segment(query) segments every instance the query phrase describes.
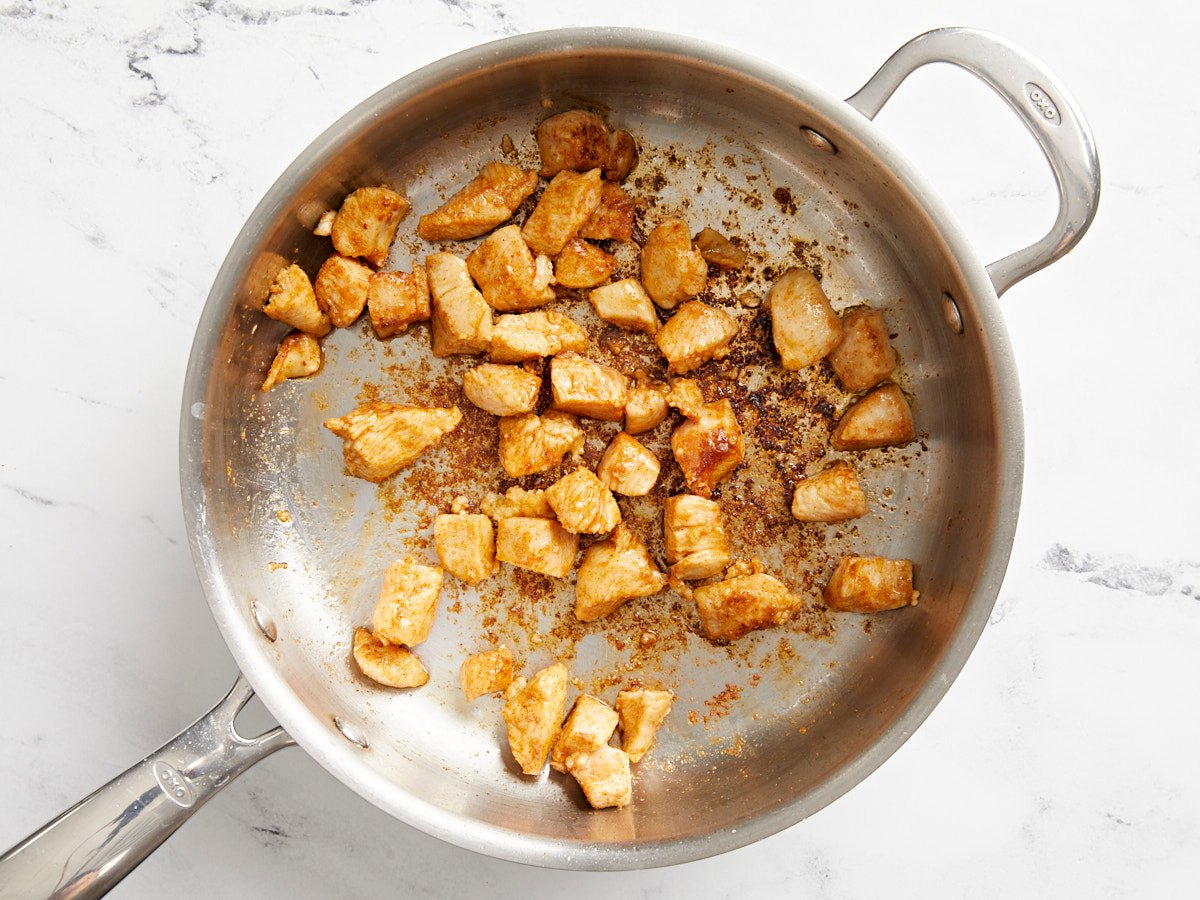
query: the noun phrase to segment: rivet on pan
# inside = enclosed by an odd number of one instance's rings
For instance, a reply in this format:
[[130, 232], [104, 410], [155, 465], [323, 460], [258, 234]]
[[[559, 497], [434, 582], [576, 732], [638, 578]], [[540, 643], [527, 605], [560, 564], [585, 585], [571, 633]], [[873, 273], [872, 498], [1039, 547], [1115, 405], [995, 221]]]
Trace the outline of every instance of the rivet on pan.
[[255, 623], [263, 635], [271, 642], [275, 642], [277, 638], [277, 629], [272, 617], [266, 608], [256, 600], [252, 599], [250, 603], [250, 610]]
[[956, 301], [950, 293], [946, 292], [943, 294], [944, 302], [944, 315], [947, 323], [956, 334], [963, 334], [964, 330], [964, 326], [961, 314]]
[[814, 149], [831, 154], [837, 154], [837, 147], [826, 137], [813, 129], [806, 126], [800, 126], [800, 132]]
[[206, 410], [205, 402], [196, 401], [190, 408], [191, 415], [198, 420], [203, 420]]
[[369, 744], [365, 737], [353, 726], [346, 723], [334, 714], [332, 721], [344, 738], [362, 749], [369, 749]]

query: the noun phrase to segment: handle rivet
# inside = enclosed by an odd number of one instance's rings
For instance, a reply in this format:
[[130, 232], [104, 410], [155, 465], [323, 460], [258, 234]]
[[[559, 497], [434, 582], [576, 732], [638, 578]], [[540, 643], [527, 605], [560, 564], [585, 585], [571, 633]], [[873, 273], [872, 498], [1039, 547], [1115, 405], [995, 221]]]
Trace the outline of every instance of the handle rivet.
[[369, 743], [358, 729], [340, 719], [337, 715], [332, 715], [332, 722], [345, 739], [362, 749], [369, 749]]
[[277, 629], [272, 616], [260, 602], [253, 598], [250, 602], [250, 609], [253, 620], [265, 638], [274, 643], [277, 639]]
[[810, 145], [815, 149], [825, 153], [834, 154], [838, 152], [836, 147], [830, 140], [820, 133], [809, 127], [805, 126], [800, 126], [800, 131]]
[[947, 323], [956, 334], [963, 334], [964, 330], [964, 325], [960, 311], [956, 301], [950, 293], [944, 291], [943, 295], [944, 305], [944, 315]]

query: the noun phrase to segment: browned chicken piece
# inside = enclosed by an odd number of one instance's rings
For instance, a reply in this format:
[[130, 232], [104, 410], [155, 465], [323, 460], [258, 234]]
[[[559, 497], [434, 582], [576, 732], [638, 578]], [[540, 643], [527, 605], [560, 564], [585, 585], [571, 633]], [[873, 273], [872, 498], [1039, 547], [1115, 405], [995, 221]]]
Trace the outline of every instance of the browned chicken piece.
[[335, 327], [347, 327], [357, 320], [367, 302], [368, 293], [373, 272], [370, 267], [353, 259], [333, 254], [323, 264], [314, 283], [314, 291], [319, 306], [329, 317]]
[[694, 244], [706, 261], [724, 269], [739, 269], [743, 267], [747, 259], [747, 253], [722, 234], [710, 227], [706, 227], [694, 237]]
[[590, 469], [580, 466], [571, 473], [560, 478], [546, 490], [546, 498], [554, 511], [559, 523], [568, 531], [577, 534], [602, 534], [611, 531], [621, 519], [620, 510], [612, 493]]
[[323, 364], [323, 353], [318, 341], [310, 335], [299, 332], [293, 332], [283, 339], [279, 346], [277, 353], [261, 388], [262, 392], [267, 392], [284, 380], [309, 376], [318, 372]]
[[798, 370], [817, 363], [837, 346], [842, 337], [842, 325], [815, 275], [806, 269], [794, 268], [784, 273], [771, 288], [768, 297], [772, 320], [773, 341], [785, 369]]
[[915, 428], [910, 408], [902, 391], [894, 384], [887, 384], [876, 389], [858, 401], [845, 412], [830, 436], [830, 445], [837, 450], [860, 450], [905, 444], [915, 439]]
[[629, 758], [622, 750], [606, 745], [593, 752], [574, 754], [566, 760], [566, 768], [579, 784], [588, 802], [595, 809], [627, 807], [632, 800], [632, 781]]
[[579, 230], [578, 237], [590, 240], [612, 240], [629, 241], [632, 237], [632, 229], [636, 208], [636, 202], [621, 186], [607, 181], [602, 187], [600, 203], [589, 219]]
[[635, 438], [624, 432], [620, 432], [609, 445], [601, 459], [596, 471], [599, 478], [610, 490], [625, 496], [644, 496], [651, 491], [660, 473], [660, 463], [656, 455]]
[[794, 517], [802, 522], [838, 522], [863, 516], [868, 512], [867, 500], [853, 468], [843, 461], [836, 461], [818, 473], [797, 483], [794, 490], [791, 510]]
[[334, 249], [343, 257], [362, 257], [377, 267], [385, 264], [400, 222], [411, 207], [407, 199], [387, 187], [361, 187], [345, 199], [332, 224], [330, 235]]
[[412, 647], [422, 642], [427, 638], [433, 624], [444, 576], [442, 568], [423, 565], [410, 557], [405, 557], [386, 569], [383, 586], [372, 616], [372, 629], [376, 638], [387, 643]]
[[502, 645], [496, 649], [476, 654], [464, 661], [460, 677], [463, 692], [468, 702], [472, 702], [480, 696], [506, 690], [514, 679], [514, 658], [506, 646]]
[[622, 181], [636, 165], [638, 155], [635, 141], [627, 131], [619, 131], [613, 136], [602, 118], [594, 113], [582, 110], [572, 110], [551, 117], [543, 121], [537, 129], [537, 140], [542, 161], [541, 177], [552, 177], [565, 169], [580, 172], [599, 167], [604, 169], [605, 176], [612, 181]]
[[631, 387], [625, 409], [625, 431], [632, 435], [640, 434], [655, 428], [665, 420], [668, 410], [666, 385], [656, 381], [638, 382]]
[[315, 337], [322, 337], [328, 334], [332, 327], [329, 318], [320, 308], [310, 279], [303, 269], [293, 264], [280, 271], [270, 286], [262, 311], [268, 316]]
[[554, 279], [554, 267], [547, 256], [535, 256], [523, 239], [518, 225], [509, 225], [490, 234], [466, 257], [470, 274], [479, 287], [485, 300], [493, 309], [503, 312], [524, 311], [542, 306], [554, 300], [555, 294], [551, 284]]
[[350, 474], [374, 482], [383, 481], [419, 457], [421, 453], [457, 427], [462, 417], [458, 408], [430, 408], [405, 406], [381, 402], [372, 402], [340, 417], [325, 420], [324, 426], [344, 441], [343, 450], [345, 464]]
[[537, 173], [496, 161], [490, 161], [477, 176], [435, 211], [421, 217], [418, 224], [418, 234], [424, 241], [464, 240], [485, 234], [509, 219], [525, 199], [536, 189], [538, 182]]
[[646, 547], [636, 535], [621, 522], [608, 539], [593, 544], [585, 550], [577, 576], [575, 614], [580, 621], [590, 622], [607, 616], [628, 600], [656, 595], [667, 586], [667, 577], [659, 571]]
[[353, 657], [363, 675], [375, 682], [389, 687], [402, 688], [420, 687], [428, 682], [429, 674], [416, 655], [407, 647], [397, 646], [380, 641], [366, 628], [355, 628], [353, 640]]
[[474, 585], [490, 576], [495, 567], [495, 550], [493, 522], [487, 515], [459, 513], [455, 514], [440, 514], [435, 518], [434, 531], [436, 551], [442, 566], [453, 575], [468, 584]]
[[556, 355], [550, 362], [550, 376], [554, 408], [585, 417], [617, 422], [623, 417], [628, 396], [628, 378], [613, 367], [601, 365], [573, 351]]
[[634, 278], [626, 278], [590, 291], [589, 299], [598, 316], [603, 320], [618, 326], [654, 335], [659, 330], [659, 320], [653, 303], [640, 282]]
[[627, 131], [622, 130], [614, 133], [608, 160], [604, 167], [604, 174], [606, 179], [611, 182], [622, 182], [636, 166], [639, 158], [639, 154], [636, 142], [632, 135]]
[[685, 373], [695, 369], [712, 359], [721, 359], [728, 354], [731, 342], [738, 332], [739, 325], [736, 319], [721, 309], [693, 300], [683, 304], [655, 335], [655, 342], [668, 361], [670, 372]]
[[556, 517], [545, 496], [545, 491], [540, 489], [527, 490], [513, 485], [502, 496], [490, 491], [479, 504], [479, 509], [496, 521], [514, 516], [547, 518], [552, 519]]
[[440, 252], [426, 257], [426, 268], [432, 300], [431, 325], [432, 353], [439, 357], [457, 354], [472, 354], [487, 351], [491, 343], [493, 326], [491, 309], [473, 283], [466, 262], [453, 254]]
[[841, 341], [828, 355], [829, 361], [837, 377], [846, 390], [856, 392], [870, 389], [891, 375], [897, 364], [897, 356], [890, 343], [888, 330], [882, 312], [864, 307], [847, 312], [841, 320], [843, 333]]
[[641, 281], [654, 302], [660, 307], [671, 309], [704, 290], [707, 283], [707, 263], [699, 251], [693, 247], [689, 231], [685, 221], [669, 219], [656, 226], [646, 240], [641, 253]]
[[430, 319], [430, 298], [427, 274], [423, 265], [414, 265], [412, 273], [398, 272], [380, 272], [372, 275], [367, 298], [369, 316], [376, 335], [382, 339], [406, 332], [410, 324]]
[[731, 475], [744, 458], [744, 438], [731, 404], [727, 399], [710, 402], [697, 402], [701, 395], [698, 387], [688, 379], [680, 379], [673, 383], [668, 402], [688, 418], [672, 432], [671, 443], [673, 454], [684, 474], [690, 492], [705, 497], [710, 496], [716, 485]]
[[557, 354], [564, 351], [583, 351], [587, 345], [587, 334], [581, 326], [562, 313], [554, 310], [542, 310], [523, 314], [502, 315], [496, 319], [492, 334], [491, 361], [498, 363], [517, 363]]
[[532, 412], [536, 406], [542, 382], [541, 378], [517, 366], [491, 363], [483, 363], [464, 373], [462, 383], [463, 393], [472, 404], [494, 415], [503, 417]]
[[726, 568], [731, 559], [730, 544], [723, 526], [723, 520], [718, 503], [709, 499], [689, 494], [671, 496], [665, 501], [663, 523], [665, 549], [671, 576], [676, 579], [686, 581], [698, 580], [714, 576]]
[[500, 520], [497, 524], [496, 556], [499, 561], [552, 577], [565, 578], [573, 566], [578, 547], [578, 536], [566, 530], [557, 522], [549, 519], [515, 516]]
[[616, 703], [622, 735], [622, 747], [632, 763], [638, 763], [652, 747], [658, 730], [671, 708], [674, 698], [673, 692], [664, 690], [639, 689], [620, 691]]
[[557, 283], [563, 287], [570, 289], [583, 289], [595, 287], [608, 279], [616, 268], [617, 262], [615, 257], [600, 248], [581, 239], [575, 238], [567, 242], [554, 261], [554, 276]]
[[869, 613], [891, 610], [917, 604], [919, 594], [912, 587], [912, 563], [908, 560], [896, 560], [879, 557], [862, 557], [850, 556], [840, 560], [824, 592], [825, 603], [831, 609], [848, 612]]
[[563, 725], [550, 755], [550, 767], [556, 771], [566, 773], [566, 759], [576, 754], [593, 752], [606, 745], [616, 729], [618, 718], [616, 711], [602, 700], [587, 694], [581, 694], [576, 700], [569, 715]]
[[710, 639], [726, 641], [734, 640], [752, 631], [781, 625], [787, 622], [802, 605], [801, 598], [791, 593], [782, 582], [768, 574], [758, 573], [737, 576], [696, 588], [693, 593], [698, 609], [703, 630]]
[[573, 414], [555, 410], [548, 410], [540, 416], [531, 413], [502, 418], [499, 423], [499, 456], [502, 466], [510, 477], [515, 478], [546, 471], [558, 465], [565, 454], [581, 452], [584, 445], [584, 434]]
[[563, 171], [556, 175], [540, 196], [537, 205], [522, 226], [522, 235], [533, 251], [551, 257], [557, 256], [566, 244], [590, 218], [599, 204], [601, 193], [601, 174], [598, 168], [581, 174]]
[[568, 671], [563, 663], [557, 662], [538, 672], [527, 682], [522, 676], [513, 681], [507, 690], [502, 714], [507, 726], [508, 740], [512, 755], [525, 774], [536, 775], [543, 769], [561, 726], [566, 698]]

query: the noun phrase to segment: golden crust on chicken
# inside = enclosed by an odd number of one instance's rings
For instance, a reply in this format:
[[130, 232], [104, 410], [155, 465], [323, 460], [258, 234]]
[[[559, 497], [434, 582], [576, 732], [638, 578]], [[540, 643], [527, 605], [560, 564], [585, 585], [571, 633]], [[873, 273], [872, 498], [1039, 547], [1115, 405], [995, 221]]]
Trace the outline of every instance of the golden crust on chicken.
[[694, 249], [687, 224], [679, 219], [668, 219], [656, 226], [646, 240], [641, 253], [641, 282], [657, 306], [669, 309], [703, 291], [707, 284], [707, 263], [698, 249]]
[[457, 427], [462, 417], [458, 408], [429, 408], [405, 406], [381, 402], [372, 402], [340, 417], [326, 420], [324, 426], [343, 440], [343, 452], [346, 466], [351, 475], [375, 482], [384, 480], [415, 460], [421, 453]]
[[517, 363], [554, 355], [566, 351], [582, 352], [587, 346], [587, 334], [581, 326], [562, 313], [555, 310], [540, 310], [535, 312], [499, 316], [495, 321], [491, 341], [491, 361], [499, 363]]
[[568, 531], [557, 522], [550, 519], [514, 516], [500, 520], [497, 524], [496, 547], [496, 557], [499, 561], [551, 577], [565, 578], [573, 566], [578, 547], [578, 535]]
[[621, 513], [613, 494], [590, 469], [580, 466], [570, 473], [560, 478], [546, 490], [546, 498], [554, 511], [558, 521], [566, 530], [576, 534], [603, 534], [612, 530], [620, 520]]
[[432, 300], [431, 321], [432, 353], [439, 357], [457, 354], [472, 354], [488, 351], [492, 337], [492, 311], [472, 281], [466, 262], [453, 254], [441, 252], [426, 257], [426, 268]]
[[293, 264], [281, 270], [270, 285], [262, 311], [268, 316], [315, 337], [322, 337], [328, 334], [332, 327], [329, 317], [320, 309], [311, 281], [303, 269]]
[[696, 402], [700, 396], [699, 387], [687, 379], [680, 379], [673, 383], [667, 402], [688, 417], [672, 432], [671, 443], [673, 454], [684, 474], [690, 492], [705, 497], [710, 496], [716, 485], [731, 475], [744, 458], [744, 438], [730, 401]]
[[371, 276], [367, 297], [368, 312], [375, 334], [382, 339], [406, 332], [410, 324], [428, 320], [430, 316], [430, 298], [427, 274], [424, 266], [415, 264], [411, 273], [398, 271], [378, 272]]
[[537, 173], [496, 161], [489, 161], [478, 175], [434, 212], [421, 216], [418, 226], [418, 236], [427, 241], [465, 240], [483, 235], [500, 225], [511, 217], [523, 201], [536, 189], [538, 182]]
[[615, 710], [602, 700], [588, 694], [581, 694], [576, 700], [555, 741], [550, 757], [550, 767], [559, 772], [566, 772], [566, 758], [579, 753], [593, 752], [606, 745], [614, 732], [618, 723], [618, 716]]
[[868, 390], [887, 378], [896, 368], [897, 356], [890, 343], [888, 331], [883, 314], [878, 310], [862, 307], [845, 314], [842, 318], [842, 340], [828, 355], [829, 362], [840, 382], [846, 390], [856, 392]]
[[565, 171], [558, 173], [542, 193], [536, 206], [522, 226], [521, 234], [534, 252], [551, 257], [557, 256], [566, 244], [590, 218], [599, 205], [601, 194], [601, 174], [598, 168], [581, 174]]
[[356, 628], [353, 637], [353, 657], [363, 675], [381, 685], [398, 688], [409, 688], [422, 686], [428, 682], [429, 674], [415, 653], [408, 648], [382, 642], [365, 628]]
[[584, 434], [574, 415], [558, 410], [548, 410], [540, 416], [531, 413], [502, 418], [499, 424], [499, 456], [502, 466], [510, 477], [516, 478], [548, 470], [558, 465], [565, 454], [583, 451]]
[[538, 125], [537, 141], [542, 162], [540, 176], [551, 177], [565, 170], [580, 172], [602, 167], [606, 178], [612, 181], [622, 181], [637, 164], [638, 153], [635, 141], [626, 130], [612, 134], [603, 119], [595, 113], [583, 110], [572, 110], [550, 117]]
[[656, 455], [638, 440], [625, 432], [620, 432], [608, 446], [597, 467], [597, 476], [611, 491], [626, 496], [644, 496], [651, 491], [660, 473], [661, 465]]
[[665, 420], [668, 412], [667, 394], [669, 390], [665, 384], [655, 381], [640, 381], [630, 388], [625, 409], [625, 431], [632, 435], [640, 434], [655, 428]]
[[842, 325], [815, 275], [806, 269], [793, 268], [784, 273], [775, 283], [768, 295], [772, 320], [773, 341], [785, 369], [798, 370], [817, 363], [837, 346], [842, 337]]
[[506, 646], [502, 645], [496, 649], [475, 654], [464, 661], [460, 675], [460, 680], [466, 701], [471, 702], [481, 696], [506, 690], [513, 681], [515, 666], [513, 655]]
[[668, 361], [670, 371], [674, 373], [685, 373], [697, 368], [712, 359], [721, 359], [728, 354], [731, 342], [739, 330], [738, 321], [724, 310], [693, 300], [682, 304], [667, 322], [660, 328], [655, 336], [655, 342]]
[[560, 286], [570, 289], [583, 289], [595, 287], [608, 279], [616, 268], [617, 262], [615, 257], [596, 246], [578, 238], [572, 238], [563, 248], [554, 261], [554, 278]]
[[376, 638], [387, 643], [412, 647], [424, 641], [432, 628], [444, 579], [443, 568], [423, 565], [410, 557], [404, 557], [386, 570], [382, 589], [372, 615], [372, 629]]
[[517, 366], [491, 363], [483, 363], [464, 373], [462, 381], [463, 393], [472, 404], [494, 415], [503, 417], [532, 412], [536, 406], [542, 382], [541, 378]]
[[831, 464], [820, 472], [797, 483], [794, 489], [791, 511], [796, 520], [807, 522], [838, 522], [863, 516], [868, 512], [867, 500], [853, 468], [845, 462], [840, 460]]
[[525, 311], [545, 305], [556, 298], [551, 284], [554, 280], [554, 266], [547, 256], [535, 256], [526, 243], [517, 225], [509, 225], [490, 234], [467, 256], [467, 265], [471, 276], [478, 286], [486, 302], [494, 309], [502, 312]]
[[261, 388], [265, 393], [285, 380], [310, 376], [318, 372], [323, 365], [323, 352], [317, 339], [302, 332], [293, 332], [283, 339]]
[[902, 391], [894, 384], [886, 384], [863, 397], [845, 412], [830, 436], [830, 444], [835, 450], [851, 451], [907, 444], [915, 439], [916, 435], [910, 407]]
[[507, 729], [509, 746], [514, 758], [525, 774], [534, 776], [542, 771], [560, 729], [565, 707], [568, 671], [564, 664], [557, 662], [538, 672], [527, 682], [524, 678], [517, 678], [507, 689], [502, 713]]
[[567, 758], [566, 768], [579, 784], [588, 802], [595, 809], [627, 807], [632, 800], [632, 782], [629, 757], [622, 750], [606, 745], [593, 752], [575, 754]]
[[628, 241], [632, 239], [632, 228], [637, 206], [635, 199], [617, 184], [606, 182], [602, 187], [600, 202], [596, 209], [588, 220], [579, 230], [577, 237], [592, 240], [611, 240]]
[[719, 503], [690, 493], [668, 497], [664, 504], [663, 528], [665, 550], [672, 578], [685, 581], [698, 580], [716, 575], [726, 568], [731, 559], [730, 544], [724, 528]]
[[913, 590], [913, 570], [911, 561], [882, 558], [849, 556], [840, 560], [824, 592], [825, 603], [831, 609], [848, 612], [871, 613], [896, 609], [917, 603], [918, 593]]
[[400, 222], [411, 207], [408, 200], [393, 190], [381, 186], [360, 188], [346, 197], [333, 221], [330, 234], [333, 245], [338, 254], [347, 257], [361, 257], [377, 267], [384, 265]]
[[592, 290], [589, 294], [589, 300], [598, 316], [603, 320], [617, 326], [654, 335], [659, 329], [659, 321], [654, 304], [639, 281], [634, 278], [626, 278]]
[[493, 522], [487, 515], [462, 513], [438, 514], [434, 524], [434, 535], [437, 554], [444, 569], [467, 584], [477, 584], [491, 575], [495, 565], [495, 548]]
[[638, 763], [652, 747], [658, 730], [670, 711], [674, 698], [673, 692], [664, 690], [639, 689], [621, 691], [615, 702], [622, 734], [622, 747], [632, 763]]
[[348, 327], [357, 319], [366, 305], [373, 269], [355, 260], [335, 254], [329, 257], [319, 271], [314, 284], [314, 291], [319, 306], [329, 317], [335, 327]]
[[667, 586], [667, 578], [657, 567], [644, 543], [625, 524], [619, 523], [608, 539], [592, 544], [584, 552], [577, 576], [575, 614], [580, 621], [589, 622], [605, 617], [629, 600], [656, 595]]
[[624, 415], [628, 392], [629, 379], [614, 368], [597, 363], [577, 353], [566, 352], [555, 355], [550, 364], [550, 377], [554, 408], [581, 416], [609, 421], [619, 421]]
[[706, 227], [692, 239], [696, 247], [707, 262], [724, 269], [739, 269], [743, 267], [747, 259], [747, 253], [722, 234], [710, 227]]
[[710, 639], [726, 641], [734, 640], [752, 631], [781, 625], [787, 622], [802, 606], [801, 598], [791, 593], [785, 585], [773, 576], [763, 573], [756, 573], [737, 576], [695, 588], [693, 593], [704, 632]]
[[551, 519], [556, 517], [545, 496], [545, 491], [540, 489], [526, 490], [516, 485], [508, 489], [503, 496], [490, 491], [479, 504], [480, 510], [496, 521], [514, 516], [546, 518]]

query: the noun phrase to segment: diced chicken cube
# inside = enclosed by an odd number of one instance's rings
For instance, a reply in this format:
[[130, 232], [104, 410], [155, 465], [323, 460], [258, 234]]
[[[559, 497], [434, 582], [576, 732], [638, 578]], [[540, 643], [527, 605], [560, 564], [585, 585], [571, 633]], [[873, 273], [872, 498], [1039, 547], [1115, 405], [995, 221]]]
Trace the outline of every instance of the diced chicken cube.
[[781, 625], [787, 622], [802, 605], [801, 598], [791, 593], [782, 582], [768, 574], [758, 573], [737, 576], [696, 588], [693, 593], [704, 632], [710, 639], [726, 641], [734, 640], [752, 631]]
[[532, 412], [536, 405], [542, 382], [541, 378], [517, 366], [488, 363], [483, 363], [464, 373], [462, 384], [463, 391], [468, 400], [476, 406], [496, 416], [510, 416]]
[[791, 511], [796, 519], [806, 522], [838, 522], [867, 515], [868, 507], [866, 498], [853, 467], [842, 461], [836, 461], [820, 472], [797, 483], [794, 490]]
[[433, 624], [444, 577], [442, 568], [423, 565], [410, 557], [405, 557], [386, 569], [383, 586], [372, 616], [372, 629], [376, 638], [388, 643], [412, 647], [426, 640]]
[[611, 182], [622, 182], [636, 166], [639, 158], [638, 148], [635, 139], [628, 131], [622, 130], [614, 133], [608, 161], [604, 167], [604, 174], [606, 179]]
[[510, 477], [516, 478], [549, 470], [559, 464], [565, 454], [583, 451], [584, 435], [575, 416], [558, 410], [547, 410], [543, 415], [527, 414], [502, 418], [499, 423], [499, 456], [502, 466]]
[[659, 330], [659, 322], [654, 304], [640, 282], [634, 278], [626, 278], [590, 291], [589, 299], [598, 316], [603, 320], [618, 326], [654, 335]]
[[658, 730], [670, 711], [674, 698], [673, 692], [664, 690], [639, 689], [620, 691], [616, 703], [622, 735], [622, 747], [632, 763], [638, 763], [652, 747]]
[[370, 631], [364, 628], [356, 628], [353, 639], [353, 657], [363, 675], [375, 682], [389, 687], [402, 688], [420, 687], [428, 682], [429, 674], [416, 655], [409, 648], [385, 643], [376, 638]]
[[508, 740], [512, 755], [525, 774], [536, 775], [543, 769], [560, 730], [565, 707], [568, 673], [566, 666], [558, 662], [538, 672], [527, 682], [522, 676], [513, 681], [507, 690], [502, 714], [507, 726]]
[[747, 253], [722, 234], [710, 227], [706, 227], [694, 237], [694, 244], [706, 261], [724, 269], [741, 269], [747, 259]]
[[412, 462], [426, 449], [455, 429], [463, 416], [458, 409], [412, 407], [374, 401], [341, 417], [325, 420], [324, 426], [344, 441], [343, 452], [346, 467], [351, 475], [375, 482], [381, 482]]
[[582, 110], [572, 110], [551, 117], [540, 124], [537, 130], [537, 140], [542, 161], [541, 176], [551, 177], [564, 170], [581, 172], [602, 166], [606, 177], [613, 181], [622, 181], [637, 163], [637, 146], [629, 132], [621, 131], [612, 136], [604, 120], [595, 113]]
[[911, 561], [889, 559], [881, 557], [862, 557], [850, 556], [840, 560], [824, 592], [825, 603], [831, 609], [848, 612], [871, 613], [895, 609], [916, 604], [919, 594], [913, 590], [912, 580], [913, 572]]
[[552, 577], [565, 578], [573, 566], [578, 547], [578, 535], [565, 530], [558, 522], [549, 519], [513, 516], [497, 522], [496, 557], [499, 561]]
[[731, 557], [729, 540], [724, 529], [719, 504], [709, 499], [689, 494], [671, 496], [665, 501], [663, 522], [665, 550], [672, 578], [686, 581], [699, 580], [718, 574], [729, 564]]
[[330, 235], [334, 249], [342, 256], [363, 258], [378, 267], [385, 263], [400, 222], [411, 207], [407, 199], [387, 187], [362, 187], [349, 195], [344, 201], [333, 222]]
[[870, 389], [891, 375], [897, 364], [897, 356], [890, 343], [888, 331], [883, 315], [880, 311], [864, 307], [849, 311], [841, 320], [843, 333], [840, 343], [828, 354], [829, 362], [840, 382], [846, 390], [856, 392]]
[[545, 496], [545, 491], [540, 489], [527, 490], [514, 485], [508, 489], [502, 497], [490, 491], [480, 503], [480, 510], [496, 521], [514, 516], [547, 518], [552, 519], [556, 517]]
[[545, 310], [536, 312], [498, 316], [492, 333], [491, 360], [498, 363], [517, 363], [557, 354], [564, 351], [582, 352], [587, 347], [587, 335], [582, 327], [562, 313], [554, 310]]
[[323, 364], [323, 353], [318, 341], [310, 335], [299, 332], [293, 332], [283, 339], [261, 388], [264, 393], [285, 380], [310, 376], [318, 372]]
[[591, 240], [612, 240], [629, 241], [632, 237], [632, 229], [636, 208], [636, 202], [621, 186], [607, 181], [602, 187], [600, 203], [589, 219], [579, 230], [578, 237]]
[[815, 275], [806, 269], [794, 268], [784, 273], [771, 288], [768, 297], [772, 320], [773, 341], [785, 369], [798, 370], [817, 363], [837, 346], [842, 337], [842, 325]]
[[659, 381], [640, 382], [631, 387], [625, 409], [625, 431], [632, 435], [640, 434], [655, 428], [665, 420], [668, 411], [667, 396], [667, 387]]
[[424, 241], [464, 240], [485, 234], [509, 219], [525, 199], [536, 189], [538, 182], [537, 173], [496, 161], [490, 161], [477, 176], [435, 211], [421, 217], [418, 224], [418, 234]]
[[707, 264], [700, 252], [693, 247], [689, 230], [685, 222], [675, 219], [669, 219], [656, 226], [646, 240], [641, 253], [641, 281], [654, 302], [661, 307], [669, 309], [703, 291], [707, 284]]
[[674, 457], [685, 475], [689, 491], [704, 497], [710, 496], [716, 485], [731, 475], [744, 458], [744, 438], [731, 404], [727, 399], [710, 402], [696, 402], [700, 395], [698, 386], [686, 379], [681, 379], [673, 384], [668, 403], [688, 417], [672, 433], [671, 444]]
[[597, 468], [597, 476], [612, 491], [627, 496], [643, 496], [649, 493], [657, 480], [661, 466], [656, 455], [635, 438], [621, 431], [608, 446]]
[[580, 785], [588, 802], [594, 809], [627, 807], [632, 800], [632, 781], [629, 758], [622, 750], [609, 746], [605, 746], [593, 752], [576, 754], [568, 758], [566, 765], [569, 772]]
[[615, 269], [617, 264], [615, 257], [596, 246], [578, 238], [574, 238], [565, 245], [554, 261], [554, 277], [558, 284], [569, 289], [583, 289], [595, 287], [607, 280]]
[[366, 304], [372, 275], [372, 269], [356, 260], [333, 254], [323, 264], [314, 283], [314, 289], [318, 304], [336, 327], [347, 327], [357, 320]]
[[589, 622], [605, 617], [629, 600], [655, 595], [667, 587], [667, 577], [659, 571], [646, 547], [636, 534], [622, 523], [617, 525], [610, 538], [591, 545], [585, 550], [577, 576], [575, 614], [580, 621]]
[[601, 193], [601, 169], [593, 169], [582, 174], [566, 171], [557, 174], [543, 192], [535, 208], [522, 226], [522, 235], [533, 251], [551, 257], [557, 256], [566, 244], [590, 218], [599, 205]]
[[493, 522], [486, 514], [439, 514], [435, 519], [434, 532], [436, 551], [442, 566], [453, 575], [468, 584], [474, 585], [490, 576], [495, 566], [495, 548]]
[[902, 391], [895, 384], [888, 384], [874, 390], [858, 401], [845, 412], [830, 436], [830, 445], [836, 450], [860, 450], [905, 444], [916, 438], [915, 429], [910, 408]]
[[492, 339], [492, 311], [472, 281], [466, 262], [453, 254], [441, 252], [426, 257], [426, 268], [432, 300], [431, 329], [433, 355], [441, 357], [456, 354], [473, 354], [488, 350]]
[[721, 309], [694, 300], [683, 303], [655, 335], [655, 342], [668, 361], [670, 370], [675, 373], [685, 373], [697, 368], [712, 359], [721, 359], [728, 354], [731, 342], [739, 330], [738, 320]]
[[280, 271], [270, 286], [262, 311], [268, 316], [315, 337], [324, 337], [332, 328], [329, 318], [320, 308], [310, 279], [303, 269], [293, 264]]
[[550, 362], [550, 376], [554, 408], [582, 416], [608, 421], [618, 421], [623, 417], [628, 396], [628, 378], [614, 368], [602, 365], [574, 352], [557, 354]]
[[553, 265], [548, 257], [539, 255], [536, 259], [523, 237], [518, 225], [510, 225], [489, 234], [467, 258], [467, 264], [470, 274], [479, 287], [486, 302], [495, 310], [505, 312], [528, 310], [545, 305], [556, 298], [551, 284], [554, 279]]
[[550, 767], [556, 771], [566, 773], [566, 759], [576, 754], [593, 752], [606, 745], [616, 729], [618, 718], [616, 711], [601, 700], [586, 693], [578, 697], [560, 731], [550, 756]]
[[621, 519], [620, 510], [612, 493], [590, 469], [580, 466], [571, 473], [560, 478], [546, 490], [546, 498], [562, 526], [571, 533], [602, 534], [611, 531]]
[[327, 209], [320, 216], [317, 222], [312, 229], [314, 235], [319, 236], [330, 236], [332, 232], [332, 227], [337, 214], [337, 210]]
[[406, 332], [410, 324], [430, 319], [430, 298], [427, 274], [424, 266], [416, 264], [411, 273], [399, 272], [379, 272], [372, 275], [367, 296], [367, 303], [370, 320], [377, 336], [382, 339]]
[[461, 671], [461, 683], [464, 694], [469, 703], [481, 696], [506, 690], [513, 681], [514, 673], [514, 658], [506, 646], [502, 645], [496, 649], [476, 654], [464, 661]]

